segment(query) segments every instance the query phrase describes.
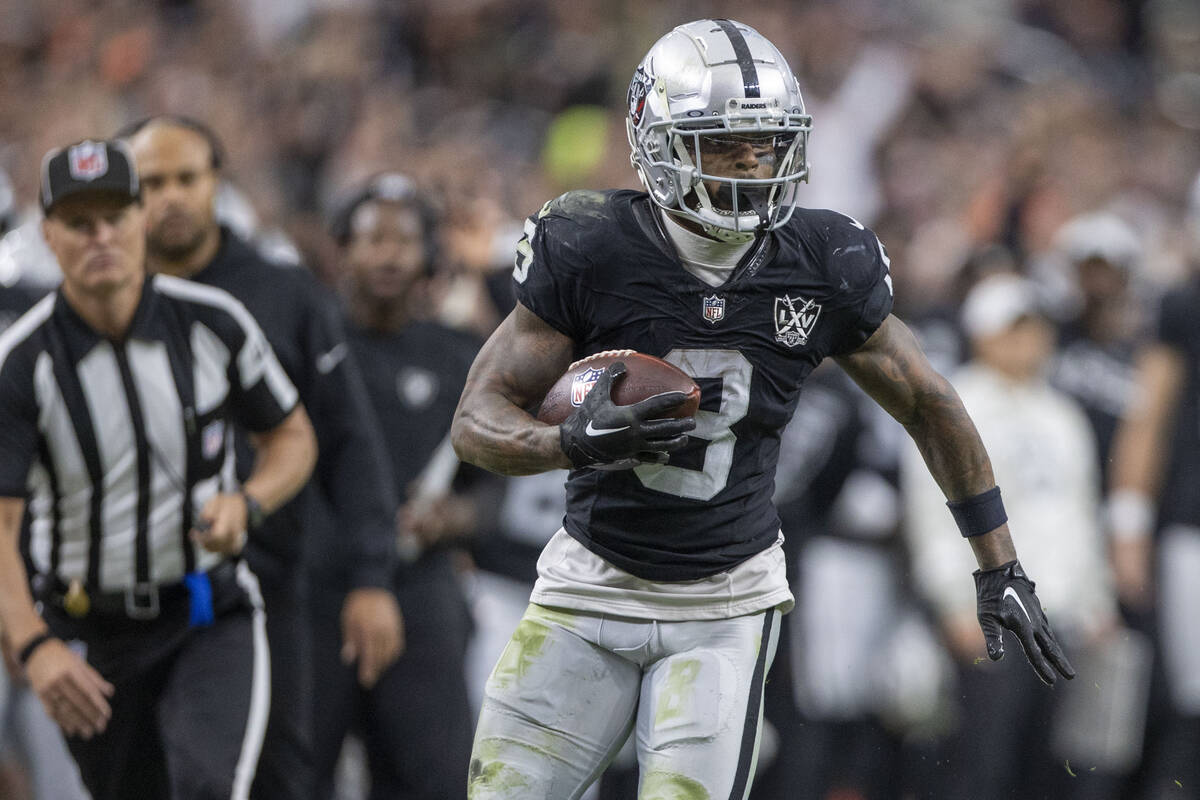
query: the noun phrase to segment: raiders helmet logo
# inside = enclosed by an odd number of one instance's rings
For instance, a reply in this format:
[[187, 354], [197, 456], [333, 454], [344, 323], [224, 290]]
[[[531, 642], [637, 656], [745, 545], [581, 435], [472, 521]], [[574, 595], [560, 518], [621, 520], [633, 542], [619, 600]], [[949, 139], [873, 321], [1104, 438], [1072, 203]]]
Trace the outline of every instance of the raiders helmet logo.
[[639, 126], [643, 118], [648, 95], [654, 82], [643, 67], [639, 66], [635, 72], [628, 91], [628, 103], [630, 119], [635, 126]]
[[821, 306], [814, 301], [786, 295], [775, 299], [775, 318], [776, 340], [790, 348], [806, 344], [821, 310]]

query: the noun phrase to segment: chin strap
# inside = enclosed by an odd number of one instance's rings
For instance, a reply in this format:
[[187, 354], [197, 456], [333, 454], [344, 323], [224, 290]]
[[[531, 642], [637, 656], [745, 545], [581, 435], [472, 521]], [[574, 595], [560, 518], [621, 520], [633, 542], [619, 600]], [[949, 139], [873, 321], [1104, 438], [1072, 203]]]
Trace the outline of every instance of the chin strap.
[[753, 231], [735, 231], [707, 223], [701, 223], [705, 234], [711, 238], [725, 243], [734, 244], [742, 244], [753, 240], [757, 233]]
[[[759, 218], [759, 225], [752, 229], [736, 231], [711, 223], [702, 221], [701, 224], [706, 234], [719, 241], [730, 243], [743, 243], [751, 240], [759, 234], [768, 230], [769, 221], [765, 199], [744, 191], [739, 191], [737, 208], [748, 206]], [[729, 184], [722, 184], [717, 191], [717, 200], [731, 207], [734, 206], [732, 189]], [[715, 213], [715, 209], [706, 189], [702, 183], [694, 186], [694, 191], [702, 207], [706, 205]]]

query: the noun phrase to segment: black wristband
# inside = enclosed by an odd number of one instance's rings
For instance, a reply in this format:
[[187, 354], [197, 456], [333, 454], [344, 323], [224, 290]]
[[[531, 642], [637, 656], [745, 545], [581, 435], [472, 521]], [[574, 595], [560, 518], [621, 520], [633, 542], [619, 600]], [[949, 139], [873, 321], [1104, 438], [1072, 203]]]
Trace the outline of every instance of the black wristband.
[[53, 633], [47, 630], [36, 635], [25, 644], [17, 654], [17, 661], [23, 668], [36, 649], [49, 640], [56, 638]]
[[946, 502], [962, 535], [967, 538], [986, 534], [1008, 521], [1001, 497], [1000, 488], [996, 486], [979, 494], [961, 500]]

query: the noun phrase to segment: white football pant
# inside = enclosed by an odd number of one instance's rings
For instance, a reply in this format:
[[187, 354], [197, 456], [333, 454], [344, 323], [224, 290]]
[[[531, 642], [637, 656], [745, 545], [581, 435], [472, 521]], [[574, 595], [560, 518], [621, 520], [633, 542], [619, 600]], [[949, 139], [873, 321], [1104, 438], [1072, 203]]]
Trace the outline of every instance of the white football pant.
[[763, 686], [777, 647], [780, 613], [774, 609], [729, 619], [673, 622], [639, 620], [530, 605], [488, 680], [470, 765], [469, 800], [576, 800], [602, 772], [633, 728], [640, 770], [639, 800], [673, 800], [677, 798], [746, 799], [754, 770], [762, 722]]

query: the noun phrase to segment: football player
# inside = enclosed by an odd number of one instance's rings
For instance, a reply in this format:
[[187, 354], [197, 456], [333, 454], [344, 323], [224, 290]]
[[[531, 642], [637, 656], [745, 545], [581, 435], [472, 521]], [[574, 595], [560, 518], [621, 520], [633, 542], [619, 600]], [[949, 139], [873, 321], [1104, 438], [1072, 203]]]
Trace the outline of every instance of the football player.
[[[571, 192], [548, 203], [526, 225], [513, 269], [518, 305], [484, 346], [472, 368], [452, 426], [454, 445], [463, 459], [509, 475], [568, 467], [567, 515], [541, 555], [530, 606], [488, 680], [470, 763], [470, 798], [578, 798], [633, 730], [641, 769], [639, 798], [748, 796], [761, 726], [763, 683], [775, 652], [781, 614], [792, 608], [772, 491], [781, 430], [795, 409], [806, 375], [830, 356], [907, 429], [921, 450], [977, 560], [979, 616], [993, 660], [1004, 654], [1002, 628], [1012, 629], [1042, 680], [1074, 676], [1014, 550], [985, 449], [954, 391], [930, 366], [906, 326], [893, 316], [888, 254], [873, 233], [846, 215], [796, 207], [796, 188], [807, 179], [806, 145], [811, 126], [795, 77], [777, 48], [746, 24], [709, 18], [679, 26], [652, 46], [630, 83], [627, 126], [633, 162], [647, 191]], [[608, 368], [571, 418], [556, 427], [540, 423], [528, 413], [573, 360], [600, 350], [630, 348], [669, 360], [693, 376], [703, 390], [694, 419], [660, 419], [683, 395], [667, 393], [631, 406], [615, 406], [609, 392], [625, 371], [619, 362]]]

